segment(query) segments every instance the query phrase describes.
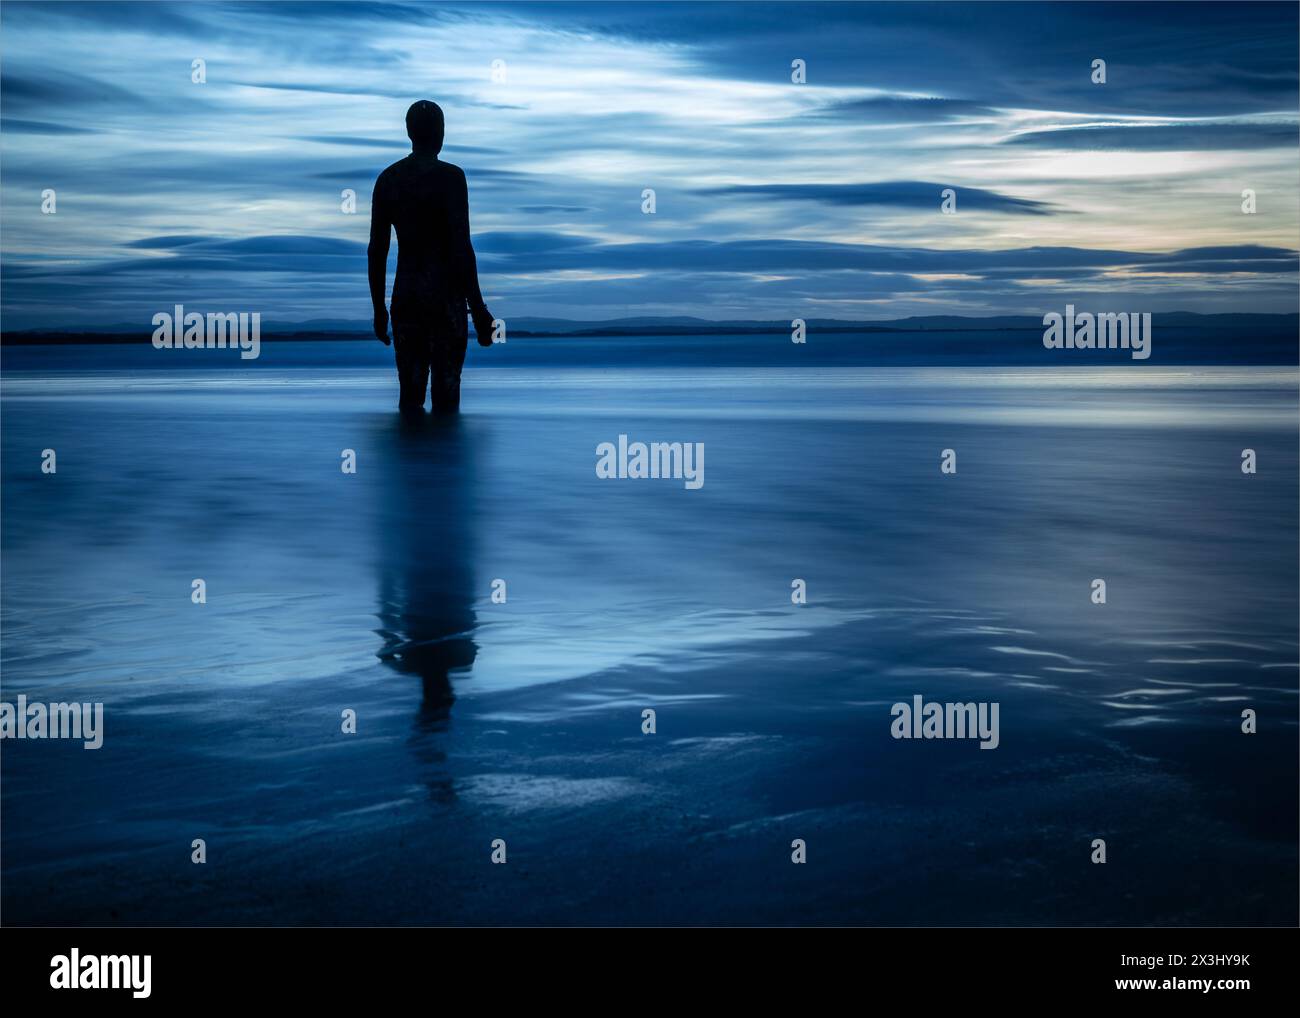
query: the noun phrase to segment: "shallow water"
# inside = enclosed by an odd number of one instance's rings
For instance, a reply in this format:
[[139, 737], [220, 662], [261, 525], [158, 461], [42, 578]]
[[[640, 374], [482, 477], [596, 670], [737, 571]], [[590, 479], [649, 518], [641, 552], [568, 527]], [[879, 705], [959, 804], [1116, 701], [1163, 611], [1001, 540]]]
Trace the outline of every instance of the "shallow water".
[[[473, 351], [458, 425], [405, 427], [394, 416], [395, 384], [379, 345], [267, 346], [254, 370], [221, 351], [184, 370], [115, 347], [6, 351], [3, 390], [3, 697], [105, 703], [105, 745], [6, 740], [3, 758], [4, 919], [9, 923], [475, 923], [1294, 924], [1297, 919], [1297, 370], [1274, 368], [963, 368], [596, 366], [532, 357], [494, 371]], [[929, 700], [1000, 703], [1000, 745], [890, 738], [890, 706], [918, 694]], [[618, 439], [705, 443], [705, 482], [597, 478], [595, 447]], [[508, 865], [489, 863], [493, 838], [508, 842]], [[1093, 838], [1107, 840], [1107, 865], [1089, 863]], [[1245, 707], [1258, 711], [1258, 735], [1239, 732]], [[208, 863], [190, 864], [192, 839], [207, 840]], [[790, 865], [793, 838], [807, 842], [808, 864]], [[792, 579], [807, 581], [808, 604], [791, 604]], [[1258, 474], [1240, 472], [1244, 447], [1258, 452]], [[941, 450], [956, 450], [957, 474], [939, 472]], [[1107, 580], [1107, 604], [1090, 603], [1095, 577]], [[57, 474], [41, 474], [44, 448], [57, 450]], [[207, 604], [191, 603], [192, 579], [206, 580]], [[344, 709], [357, 711], [357, 734], [339, 731]], [[657, 734], [640, 732], [646, 707], [657, 710]], [[356, 451], [356, 474], [339, 470], [343, 449]]]

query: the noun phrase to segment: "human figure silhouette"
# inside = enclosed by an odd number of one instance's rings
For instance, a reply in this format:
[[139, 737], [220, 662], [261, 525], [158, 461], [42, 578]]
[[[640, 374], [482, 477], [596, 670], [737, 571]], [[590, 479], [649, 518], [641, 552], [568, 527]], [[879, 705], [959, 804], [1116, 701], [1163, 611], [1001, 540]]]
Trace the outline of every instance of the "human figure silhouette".
[[444, 114], [437, 104], [423, 99], [411, 105], [405, 116], [413, 153], [382, 171], [372, 192], [368, 271], [376, 337], [388, 345], [389, 312], [385, 308], [386, 266], [392, 228], [398, 233], [398, 260], [391, 301], [392, 337], [399, 380], [399, 410], [408, 413], [422, 414], [428, 386], [433, 413], [456, 413], [459, 408], [460, 378], [468, 341], [466, 310], [472, 316], [479, 345], [491, 346], [492, 318], [483, 300], [477, 276], [477, 263], [470, 239], [467, 186], [463, 170], [438, 158], [444, 139]]

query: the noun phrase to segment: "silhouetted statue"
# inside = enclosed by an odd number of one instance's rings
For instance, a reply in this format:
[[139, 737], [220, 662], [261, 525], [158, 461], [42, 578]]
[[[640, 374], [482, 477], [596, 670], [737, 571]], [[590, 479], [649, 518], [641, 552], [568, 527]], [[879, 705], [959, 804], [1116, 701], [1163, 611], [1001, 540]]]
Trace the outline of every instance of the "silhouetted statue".
[[400, 387], [399, 406], [402, 411], [422, 413], [428, 380], [434, 413], [455, 413], [459, 407], [460, 378], [468, 340], [466, 311], [472, 315], [479, 344], [491, 346], [492, 318], [482, 299], [470, 237], [466, 178], [461, 168], [438, 159], [444, 136], [443, 112], [435, 103], [421, 99], [405, 113], [412, 154], [386, 168], [377, 178], [372, 197], [368, 268], [376, 337], [388, 345], [389, 314], [384, 305], [387, 260], [391, 228], [397, 229], [398, 259], [391, 304], [392, 334]]

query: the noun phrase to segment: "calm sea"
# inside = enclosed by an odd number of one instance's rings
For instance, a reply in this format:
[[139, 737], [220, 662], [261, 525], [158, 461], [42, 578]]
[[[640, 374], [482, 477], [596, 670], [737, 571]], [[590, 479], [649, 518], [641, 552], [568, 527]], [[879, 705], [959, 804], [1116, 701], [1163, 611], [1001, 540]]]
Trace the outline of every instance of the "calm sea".
[[[1297, 920], [1297, 369], [1073, 364], [1050, 368], [775, 366], [664, 362], [645, 339], [602, 364], [593, 341], [519, 341], [470, 355], [458, 424], [402, 426], [388, 352], [376, 343], [266, 344], [257, 363], [227, 352], [161, 354], [146, 346], [6, 349], [3, 384], [3, 699], [104, 703], [103, 748], [53, 740], [3, 744], [3, 910], [6, 923], [454, 923], [1295, 924]], [[1000, 744], [891, 738], [891, 705], [913, 698], [999, 704]], [[704, 481], [598, 478], [596, 446], [627, 441], [704, 443]], [[493, 840], [507, 843], [507, 865], [491, 864]], [[1106, 840], [1107, 864], [1091, 863], [1094, 839]], [[1241, 733], [1244, 709], [1256, 711], [1258, 733]], [[791, 864], [793, 840], [806, 843], [807, 864]], [[206, 842], [206, 864], [190, 862], [195, 838]], [[1256, 451], [1257, 473], [1241, 472], [1245, 448]]]

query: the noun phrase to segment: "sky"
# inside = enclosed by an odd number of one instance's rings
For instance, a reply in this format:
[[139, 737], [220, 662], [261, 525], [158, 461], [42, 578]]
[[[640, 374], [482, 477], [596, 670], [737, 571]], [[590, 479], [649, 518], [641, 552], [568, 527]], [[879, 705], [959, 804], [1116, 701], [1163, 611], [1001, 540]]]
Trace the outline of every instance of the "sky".
[[[365, 257], [371, 188], [378, 172], [410, 151], [402, 116], [414, 99], [434, 99], [446, 112], [445, 158], [466, 170], [483, 293], [495, 316], [594, 319], [654, 315], [730, 319], [884, 319], [933, 314], [1043, 314], [1051, 310], [1296, 312], [1300, 218], [1296, 3], [1000, 4], [4, 3], [0, 13], [0, 302], [5, 329], [148, 323], [162, 309], [261, 312], [264, 329], [310, 320], [369, 320]], [[355, 213], [342, 211], [344, 188], [356, 191]], [[42, 213], [42, 192], [54, 190], [56, 212]], [[955, 192], [955, 212], [941, 211], [943, 189]], [[1244, 189], [1255, 192], [1255, 214], [1242, 212]], [[206, 81], [193, 82], [193, 60], [204, 60]], [[655, 191], [655, 213], [643, 213], [645, 189]], [[804, 61], [806, 81], [792, 82], [794, 60]], [[1105, 83], [1092, 81], [1096, 59], [1105, 60]]]

